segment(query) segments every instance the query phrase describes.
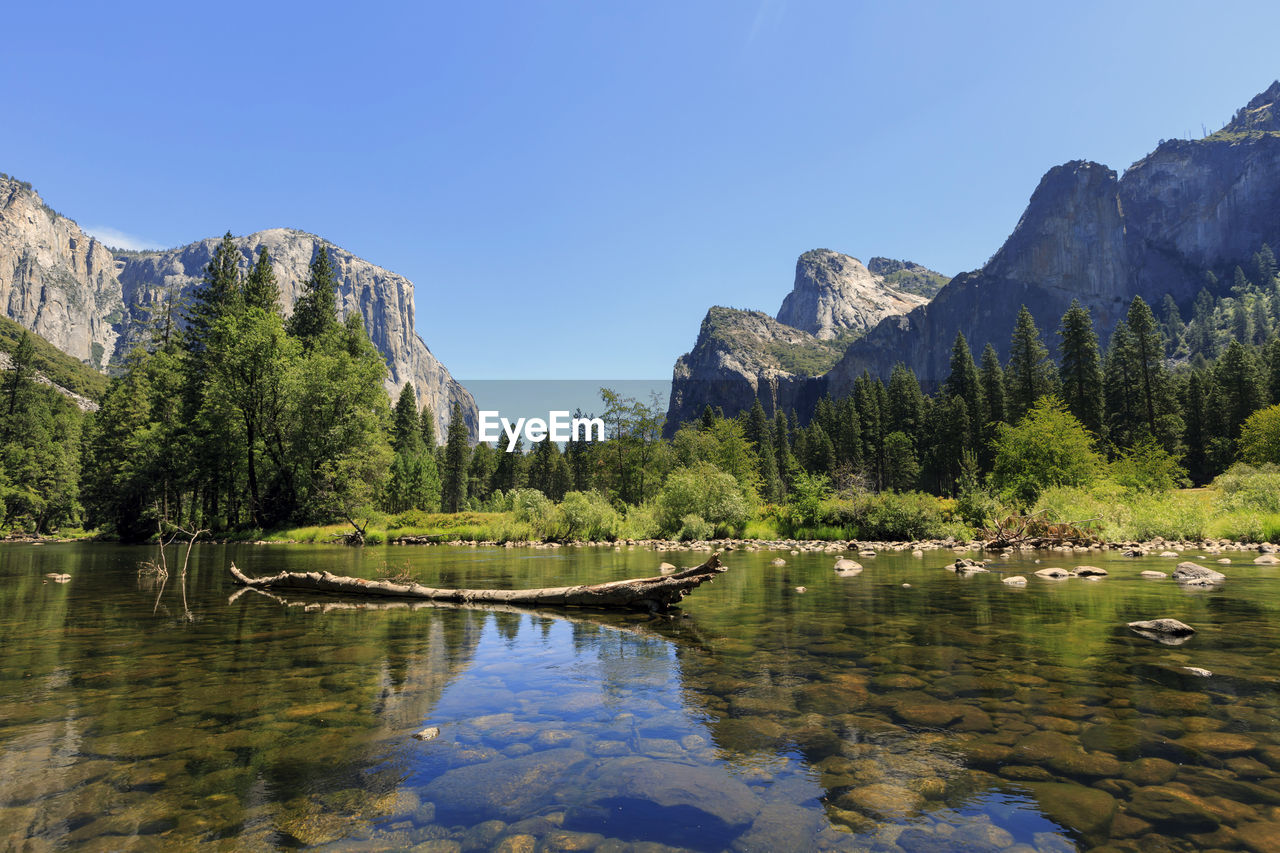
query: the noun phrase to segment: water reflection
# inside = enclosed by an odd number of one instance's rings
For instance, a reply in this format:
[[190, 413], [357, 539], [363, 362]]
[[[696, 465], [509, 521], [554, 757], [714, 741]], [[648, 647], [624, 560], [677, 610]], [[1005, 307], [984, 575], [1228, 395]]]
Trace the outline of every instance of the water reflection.
[[[252, 573], [321, 568], [371, 577], [391, 561], [438, 585], [541, 586], [648, 574], [659, 555], [642, 552], [197, 547], [185, 585], [150, 583], [136, 574], [146, 550], [97, 546], [5, 547], [0, 553], [0, 836], [9, 847], [173, 848], [206, 845], [242, 849], [306, 846], [462, 849], [625, 849], [641, 843], [696, 850], [1061, 850], [1107, 843], [1113, 850], [1276, 849], [1280, 799], [1275, 616], [1280, 600], [1260, 570], [1240, 568], [1219, 591], [1197, 594], [1137, 578], [1143, 561], [1107, 561], [1112, 578], [1006, 589], [997, 576], [957, 577], [934, 559], [879, 557], [858, 577], [836, 577], [826, 557], [802, 555], [777, 569], [767, 553], [731, 555], [730, 572], [696, 593], [677, 620], [268, 595], [232, 589], [223, 573], [232, 559]], [[1185, 646], [1165, 647], [1127, 632], [1128, 620], [1173, 616], [1198, 628]], [[66, 585], [42, 582], [55, 569], [73, 575]], [[410, 737], [429, 725], [440, 733], [426, 742]]]

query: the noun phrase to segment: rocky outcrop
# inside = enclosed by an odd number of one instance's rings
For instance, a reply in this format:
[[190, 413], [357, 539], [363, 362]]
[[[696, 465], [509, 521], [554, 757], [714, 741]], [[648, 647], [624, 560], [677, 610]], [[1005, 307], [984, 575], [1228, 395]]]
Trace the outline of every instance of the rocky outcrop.
[[1121, 175], [1100, 164], [1077, 160], [1051, 169], [1040, 182], [1016, 228], [1000, 250], [980, 271], [958, 275], [927, 305], [881, 323], [852, 345], [827, 377], [832, 394], [846, 393], [863, 370], [885, 378], [898, 361], [914, 369], [926, 388], [937, 388], [949, 371], [950, 345], [958, 331], [963, 332], [976, 355], [989, 342], [1006, 359], [1015, 315], [1022, 304], [1034, 315], [1052, 351], [1058, 342], [1052, 331], [1075, 297], [1090, 309], [1103, 345], [1135, 295], [1155, 305], [1169, 292], [1185, 312], [1204, 283], [1207, 269], [1229, 274], [1234, 265], [1245, 265], [1262, 244], [1280, 245], [1280, 137], [1274, 105], [1280, 98], [1280, 84], [1274, 84], [1239, 113], [1226, 129], [1200, 140], [1167, 140]]
[[61, 216], [46, 206], [29, 184], [0, 173], [0, 305], [6, 315], [72, 356], [101, 369], [114, 351], [125, 313], [112, 253], [94, 238], [84, 233], [74, 221]]
[[[807, 412], [826, 391], [826, 381], [820, 377], [837, 362], [849, 342], [885, 317], [895, 316], [927, 302], [927, 294], [947, 278], [912, 262], [875, 258], [881, 272], [873, 272], [856, 259], [824, 248], [803, 253], [797, 262], [793, 289], [782, 303], [777, 320], [761, 312], [715, 306], [707, 312], [693, 349], [676, 360], [665, 429], [669, 435], [682, 423], [698, 417], [708, 405], [732, 416], [751, 407], [757, 398], [771, 417], [777, 409]], [[889, 285], [889, 281], [905, 282], [904, 289]]]
[[848, 331], [861, 332], [875, 325], [886, 317], [905, 313], [928, 301], [924, 297], [899, 291], [886, 285], [882, 276], [876, 276], [857, 259], [826, 249], [818, 249], [803, 253], [797, 261], [793, 290], [784, 300], [777, 314], [778, 322], [809, 332], [821, 340], [833, 339]]
[[[161, 252], [121, 252], [115, 253], [44, 204], [30, 185], [0, 173], [0, 302], [6, 315], [71, 355], [101, 370], [123, 357], [143, 333], [149, 312], [158, 308], [170, 293], [186, 297], [201, 278], [218, 240], [209, 239]], [[453, 403], [458, 403], [474, 436], [478, 413], [470, 393], [453, 378], [416, 333], [413, 283], [335, 246], [329, 247], [339, 281], [338, 307], [343, 317], [359, 312], [372, 340], [388, 363], [387, 389], [394, 397], [406, 382], [412, 382], [422, 405], [432, 407], [442, 437]], [[290, 314], [313, 257], [323, 241], [316, 236], [289, 229], [274, 229], [235, 239], [247, 269], [260, 247], [267, 247], [279, 282], [285, 314]]]
[[[676, 361], [666, 422], [668, 436], [681, 424], [699, 417], [706, 406], [723, 409], [729, 417], [751, 407], [757, 398], [770, 416], [777, 408], [807, 410], [821, 397], [825, 382], [812, 376], [823, 373], [839, 356], [839, 348], [808, 333], [778, 322], [764, 313], [715, 306], [705, 316], [694, 348]], [[804, 369], [811, 359], [814, 368]]]
[[[327, 244], [339, 283], [338, 302], [340, 316], [360, 313], [371, 340], [388, 362], [387, 388], [394, 397], [406, 382], [412, 382], [421, 406], [430, 406], [439, 425], [447, 424], [453, 403], [458, 403], [473, 434], [477, 424], [477, 409], [470, 393], [451, 376], [415, 331], [414, 285], [408, 279], [368, 262], [339, 247], [330, 245], [315, 235], [291, 229], [271, 229], [235, 239], [246, 271], [263, 246], [269, 253], [280, 288], [282, 302], [289, 314], [301, 292], [310, 264], [321, 245]], [[141, 315], [160, 306], [169, 292], [188, 294], [198, 283], [221, 238], [212, 238], [167, 251], [120, 253], [117, 259], [118, 276], [126, 302]]]

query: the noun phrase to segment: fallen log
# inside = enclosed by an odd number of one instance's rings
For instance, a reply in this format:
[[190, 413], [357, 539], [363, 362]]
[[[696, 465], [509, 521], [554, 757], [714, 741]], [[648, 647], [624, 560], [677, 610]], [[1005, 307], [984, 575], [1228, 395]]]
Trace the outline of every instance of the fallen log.
[[296, 609], [312, 614], [326, 615], [337, 612], [432, 611], [474, 611], [532, 616], [539, 619], [568, 621], [575, 624], [590, 625], [636, 636], [674, 641], [709, 652], [711, 648], [691, 618], [666, 618], [654, 621], [641, 611], [621, 610], [594, 611], [582, 608], [546, 608], [494, 603], [474, 603], [391, 598], [373, 599], [369, 598], [345, 599], [337, 595], [315, 596], [303, 593], [293, 598], [287, 594], [251, 587], [241, 586], [227, 598], [229, 606], [247, 595], [261, 596], [287, 608]]
[[511, 590], [489, 589], [443, 589], [426, 587], [416, 583], [405, 584], [334, 575], [328, 572], [283, 572], [269, 577], [251, 578], [245, 575], [232, 563], [229, 571], [237, 584], [256, 589], [288, 589], [332, 593], [459, 603], [489, 603], [531, 607], [572, 607], [666, 612], [692, 590], [726, 570], [720, 563], [718, 554], [713, 554], [705, 563], [673, 574], [576, 586]]

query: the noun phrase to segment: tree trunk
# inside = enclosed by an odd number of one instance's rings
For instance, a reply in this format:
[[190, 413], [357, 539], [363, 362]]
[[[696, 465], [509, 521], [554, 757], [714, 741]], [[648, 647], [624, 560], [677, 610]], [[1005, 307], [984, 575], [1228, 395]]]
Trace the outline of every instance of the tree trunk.
[[447, 589], [428, 588], [415, 583], [403, 584], [334, 575], [328, 572], [282, 572], [270, 577], [249, 578], [231, 563], [230, 571], [236, 583], [257, 589], [294, 589], [354, 595], [464, 603], [492, 603], [532, 607], [578, 607], [666, 612], [692, 590], [725, 570], [720, 564], [718, 554], [713, 554], [704, 564], [669, 575], [623, 580], [591, 585], [513, 590]]

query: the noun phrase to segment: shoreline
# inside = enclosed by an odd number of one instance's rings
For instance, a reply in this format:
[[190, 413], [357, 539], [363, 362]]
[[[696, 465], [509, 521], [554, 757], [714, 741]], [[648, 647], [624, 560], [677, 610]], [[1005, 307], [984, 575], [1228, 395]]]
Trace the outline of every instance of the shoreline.
[[[429, 546], [552, 549], [579, 548], [643, 549], [658, 552], [730, 552], [791, 551], [797, 553], [843, 553], [851, 551], [870, 556], [875, 552], [949, 551], [963, 553], [978, 551], [1006, 555], [1027, 552], [1079, 553], [1121, 551], [1132, 557], [1177, 557], [1190, 550], [1212, 555], [1228, 552], [1280, 553], [1280, 543], [1239, 541], [1226, 539], [1168, 540], [1160, 538], [1144, 541], [1082, 543], [1033, 540], [1011, 545], [979, 540], [926, 539], [897, 541], [733, 538], [685, 541], [659, 538], [640, 539], [553, 541], [505, 541], [466, 539], [441, 540], [438, 536], [411, 536], [391, 537], [384, 543], [357, 547]], [[0, 538], [0, 544], [20, 544], [37, 545], [114, 541], [93, 536], [70, 537], [19, 535]], [[339, 544], [303, 542], [292, 540], [253, 540], [215, 537], [196, 544], [215, 545], [241, 544], [253, 546]]]

